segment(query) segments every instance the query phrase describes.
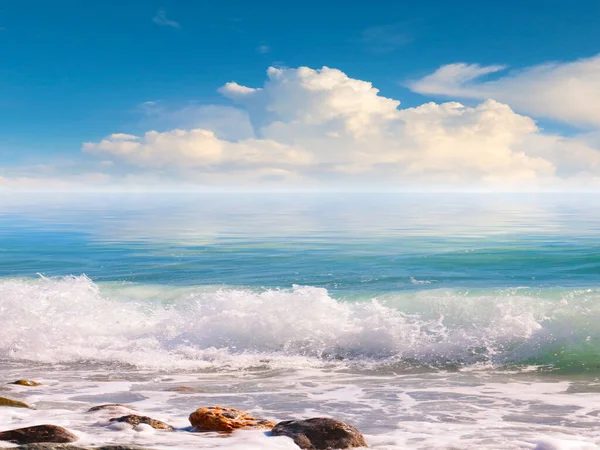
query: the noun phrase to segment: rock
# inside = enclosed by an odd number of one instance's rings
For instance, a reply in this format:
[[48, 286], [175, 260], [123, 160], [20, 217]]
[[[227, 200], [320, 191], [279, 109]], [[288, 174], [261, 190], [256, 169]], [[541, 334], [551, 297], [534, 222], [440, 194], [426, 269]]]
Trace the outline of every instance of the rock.
[[84, 447], [73, 445], [63, 444], [41, 443], [36, 443], [32, 444], [28, 444], [18, 447], [18, 450], [157, 450], [155, 449], [150, 449], [145, 447], [141, 447], [130, 445], [108, 445], [97, 447]]
[[10, 383], [8, 384], [13, 384], [18, 385], [31, 387], [35, 386], [39, 386], [42, 384], [38, 382], [31, 380], [21, 379]]
[[27, 444], [19, 446], [17, 450], [90, 450], [87, 448], [74, 445], [67, 444], [45, 443], [33, 443], [31, 444]]
[[226, 408], [218, 406], [204, 407], [198, 409], [189, 416], [189, 420], [196, 431], [205, 432], [231, 432], [237, 429], [243, 428], [270, 429], [275, 425], [273, 422], [263, 419], [255, 418], [246, 412], [232, 408]]
[[91, 408], [86, 412], [94, 412], [104, 410], [108, 410], [113, 412], [124, 408], [127, 409], [131, 410], [135, 410], [136, 409], [132, 407], [125, 404], [105, 404], [101, 405], [95, 406]]
[[305, 420], [284, 421], [279, 423], [272, 429], [271, 434], [274, 436], [287, 436], [293, 439], [300, 448], [313, 450], [342, 449], [361, 447], [367, 447], [367, 444], [359, 430], [343, 422], [328, 418], [312, 418]]
[[146, 416], [132, 415], [127, 415], [118, 418], [114, 418], [110, 419], [110, 422], [125, 422], [135, 427], [141, 424], [145, 424], [149, 425], [154, 429], [174, 431], [174, 427], [163, 422]]
[[78, 438], [73, 434], [67, 430], [61, 427], [53, 425], [39, 425], [37, 426], [28, 427], [0, 432], [0, 440], [8, 441], [19, 444], [25, 444], [43, 442], [68, 443], [76, 441]]
[[165, 389], [165, 391], [173, 392], [186, 393], [201, 393], [202, 391], [198, 389], [192, 387], [186, 386], [177, 386]]
[[28, 408], [32, 409], [30, 406], [25, 403], [7, 398], [3, 397], [0, 397], [0, 407], [11, 407]]

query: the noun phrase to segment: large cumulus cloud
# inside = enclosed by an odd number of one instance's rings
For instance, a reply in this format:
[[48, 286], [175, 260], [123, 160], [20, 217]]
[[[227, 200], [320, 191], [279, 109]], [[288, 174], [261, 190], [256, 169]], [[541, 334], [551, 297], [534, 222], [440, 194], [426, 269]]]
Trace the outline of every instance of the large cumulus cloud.
[[[472, 108], [456, 102], [424, 104], [414, 108], [401, 108], [399, 101], [382, 96], [371, 83], [351, 78], [339, 70], [325, 67], [319, 70], [303, 67], [295, 69], [268, 69], [266, 82], [260, 87], [248, 87], [231, 81], [218, 90], [246, 113], [233, 109], [228, 124], [217, 132], [209, 127], [173, 130], [164, 132], [150, 131], [142, 135], [112, 134], [101, 141], [84, 143], [83, 151], [149, 170], [169, 168], [198, 184], [239, 183], [271, 181], [315, 184], [376, 185], [391, 187], [486, 187], [502, 189], [570, 183], [584, 173], [587, 183], [595, 182], [599, 157], [594, 143], [584, 137], [572, 138], [543, 134], [532, 118], [515, 113], [509, 106], [494, 100], [486, 100]], [[231, 122], [233, 116], [241, 129], [250, 130], [251, 136], [240, 137]]]

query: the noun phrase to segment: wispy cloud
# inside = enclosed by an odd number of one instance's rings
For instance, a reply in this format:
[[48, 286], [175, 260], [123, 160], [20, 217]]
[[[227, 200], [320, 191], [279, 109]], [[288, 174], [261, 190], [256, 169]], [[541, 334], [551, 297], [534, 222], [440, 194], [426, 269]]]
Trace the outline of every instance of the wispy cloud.
[[477, 64], [455, 63], [442, 66], [434, 72], [420, 79], [408, 83], [408, 87], [418, 93], [467, 98], [484, 99], [492, 98], [509, 104], [519, 110], [537, 117], [544, 117], [560, 121], [578, 127], [600, 129], [600, 54], [591, 57], [572, 61], [552, 62], [526, 67], [520, 70], [505, 72], [506, 67], [498, 65], [482, 66]]
[[378, 53], [388, 53], [393, 51], [400, 47], [408, 44], [414, 41], [414, 36], [409, 26], [406, 22], [395, 23], [368, 27], [362, 31], [360, 41], [366, 46], [368, 50]]
[[256, 48], [257, 53], [262, 54], [266, 54], [270, 52], [271, 51], [271, 47], [267, 45], [261, 45]]
[[165, 26], [179, 29], [181, 27], [179, 23], [166, 17], [166, 11], [162, 8], [158, 10], [156, 14], [153, 18], [153, 22], [160, 26]]
[[136, 109], [144, 115], [149, 116], [156, 115], [162, 112], [162, 108], [158, 101], [147, 101], [138, 105]]

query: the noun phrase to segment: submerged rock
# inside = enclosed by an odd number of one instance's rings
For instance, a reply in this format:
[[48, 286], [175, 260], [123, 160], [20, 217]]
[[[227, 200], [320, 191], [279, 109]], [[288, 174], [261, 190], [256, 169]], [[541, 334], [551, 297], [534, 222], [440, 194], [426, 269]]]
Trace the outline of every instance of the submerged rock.
[[0, 407], [11, 407], [28, 408], [32, 409], [28, 404], [15, 400], [3, 397], [0, 397]]
[[213, 406], [211, 407], [203, 407], [198, 409], [189, 416], [189, 420], [196, 431], [205, 432], [231, 432], [237, 429], [245, 428], [266, 429], [271, 429], [275, 424], [269, 420], [256, 418], [246, 412], [232, 408], [226, 408], [219, 406]]
[[31, 380], [21, 379], [10, 383], [8, 384], [13, 384], [18, 385], [31, 387], [35, 386], [39, 386], [42, 384], [38, 382]]
[[167, 391], [172, 392], [187, 393], [201, 393], [202, 391], [198, 389], [192, 387], [186, 386], [174, 386], [176, 387], [171, 387], [164, 390]]
[[124, 408], [127, 409], [131, 410], [135, 410], [135, 408], [125, 404], [105, 404], [101, 405], [95, 406], [86, 411], [89, 413], [90, 412], [102, 411], [101, 410], [117, 411]]
[[105, 446], [95, 447], [89, 450], [157, 450], [155, 449], [148, 448], [144, 447], [141, 447], [130, 445], [107, 445]]
[[35, 426], [16, 429], [0, 432], [0, 440], [8, 441], [19, 444], [25, 444], [43, 442], [68, 443], [76, 441], [79, 438], [61, 426], [49, 425], [38, 425], [40, 426]]
[[273, 436], [287, 436], [293, 439], [300, 448], [313, 450], [342, 449], [361, 447], [367, 447], [367, 443], [359, 430], [352, 426], [340, 421], [328, 418], [313, 418], [305, 420], [284, 421], [279, 423], [273, 428], [271, 432]]
[[124, 422], [129, 424], [135, 427], [141, 424], [146, 424], [151, 426], [152, 428], [162, 430], [167, 430], [171, 431], [174, 430], [174, 427], [163, 422], [158, 420], [153, 419], [147, 416], [131, 415], [127, 415], [118, 418], [114, 418], [110, 419], [110, 422]]

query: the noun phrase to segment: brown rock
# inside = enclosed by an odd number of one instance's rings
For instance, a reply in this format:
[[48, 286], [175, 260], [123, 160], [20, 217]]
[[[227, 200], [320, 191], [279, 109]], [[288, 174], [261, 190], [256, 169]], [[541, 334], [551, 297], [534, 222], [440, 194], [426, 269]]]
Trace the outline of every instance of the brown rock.
[[164, 390], [166, 391], [184, 393], [201, 393], [202, 391], [198, 389], [192, 387], [186, 386], [174, 386], [176, 387], [171, 387]]
[[25, 403], [7, 398], [3, 397], [0, 397], [0, 407], [4, 406], [5, 407], [12, 407], [27, 408], [31, 408], [30, 406]]
[[231, 432], [237, 429], [244, 428], [271, 429], [275, 424], [268, 420], [256, 418], [246, 412], [232, 408], [226, 408], [219, 406], [214, 406], [210, 407], [203, 407], [198, 409], [189, 416], [189, 420], [196, 431], [205, 432]]
[[43, 442], [68, 443], [76, 441], [78, 438], [67, 430], [61, 427], [53, 425], [41, 425], [37, 426], [28, 427], [0, 432], [0, 440], [8, 441], [19, 444], [26, 444]]
[[18, 450], [157, 450], [144, 447], [140, 447], [133, 445], [106, 445], [98, 447], [84, 447], [68, 444], [39, 443], [32, 444], [28, 444], [24, 445], [18, 447]]
[[31, 444], [27, 444], [19, 446], [17, 450], [90, 450], [92, 449], [84, 447], [68, 444], [46, 443], [33, 443]]
[[147, 416], [131, 415], [128, 415], [117, 418], [110, 419], [110, 422], [125, 422], [130, 424], [135, 427], [141, 423], [150, 425], [151, 427], [156, 429], [173, 431], [174, 427], [163, 422], [158, 420], [153, 419]]
[[280, 422], [273, 428], [271, 432], [273, 436], [287, 436], [293, 439], [300, 448], [313, 450], [342, 449], [361, 447], [367, 447], [367, 443], [359, 430], [354, 427], [343, 422], [328, 418], [313, 418], [305, 420], [287, 421]]
[[118, 410], [122, 408], [130, 409], [131, 410], [135, 410], [135, 408], [125, 404], [105, 404], [101, 405], [95, 406], [91, 408], [86, 412], [94, 412], [104, 410]]
[[31, 380], [21, 379], [10, 383], [8, 384], [13, 384], [18, 385], [31, 387], [35, 386], [39, 386], [42, 384], [38, 382]]

